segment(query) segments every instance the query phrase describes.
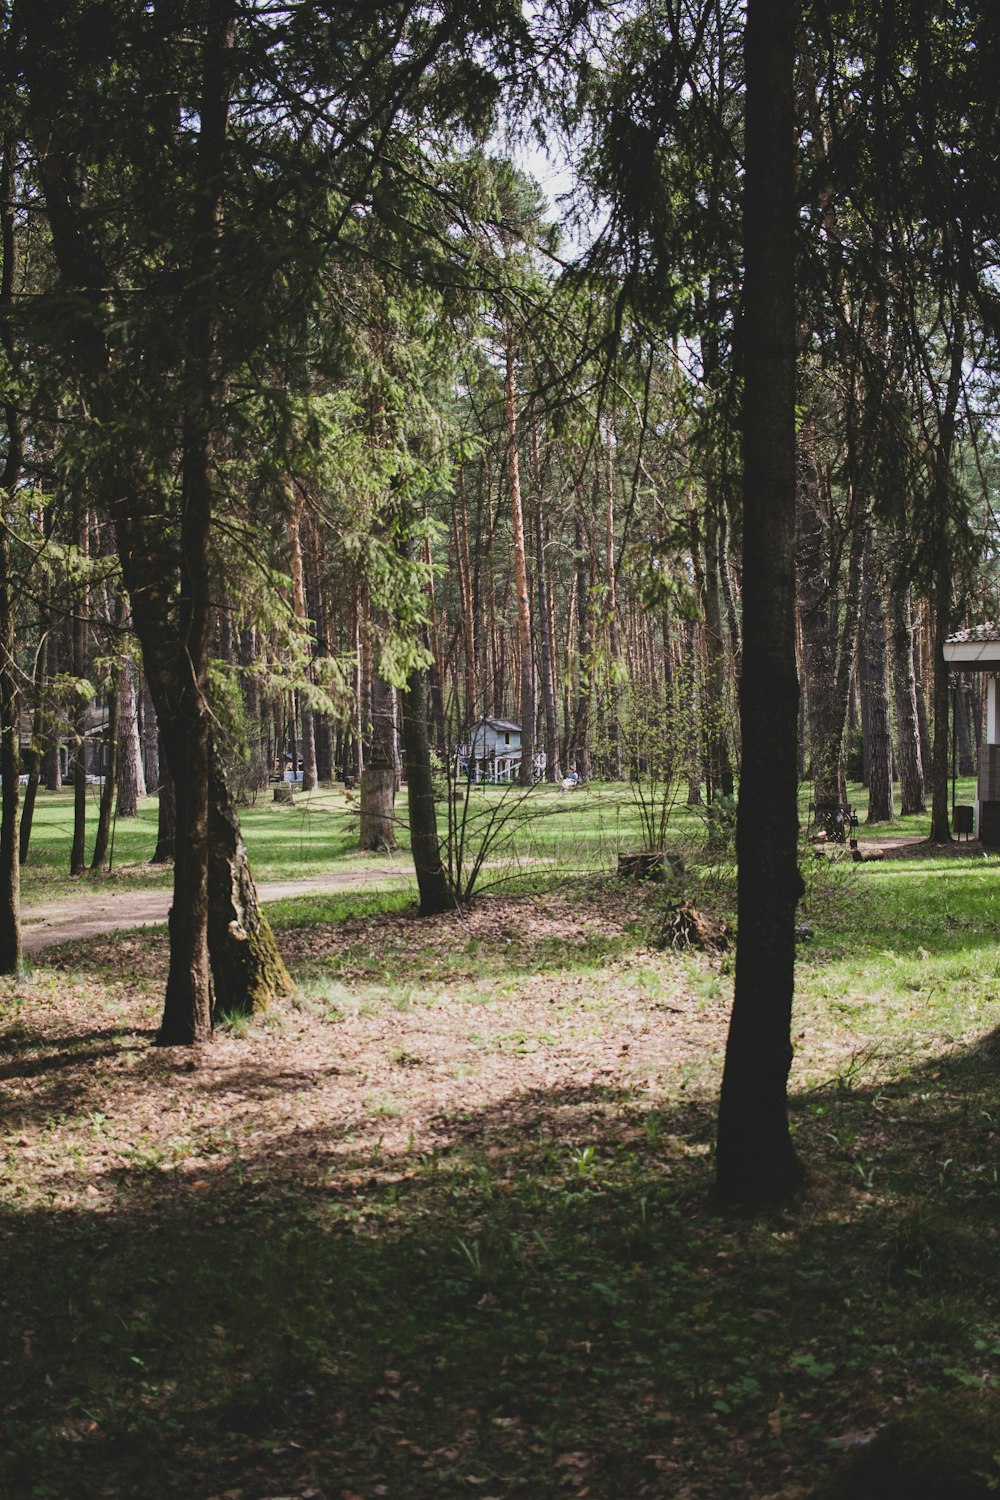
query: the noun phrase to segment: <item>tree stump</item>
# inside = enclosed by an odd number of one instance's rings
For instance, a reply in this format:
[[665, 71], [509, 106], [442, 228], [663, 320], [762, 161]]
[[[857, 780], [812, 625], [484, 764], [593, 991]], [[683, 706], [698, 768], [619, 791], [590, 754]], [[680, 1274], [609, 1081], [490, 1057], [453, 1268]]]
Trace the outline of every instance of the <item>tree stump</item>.
[[728, 950], [731, 936], [728, 924], [710, 917], [695, 907], [690, 901], [672, 903], [668, 908], [660, 934], [660, 946], [664, 948], [668, 946], [678, 951], [693, 947], [710, 954], [717, 954]]
[[660, 881], [664, 880], [668, 869], [675, 874], [683, 874], [685, 866], [683, 856], [665, 851], [644, 851], [638, 853], [620, 854], [618, 858], [618, 876], [625, 878]]
[[280, 783], [274, 787], [273, 796], [273, 802], [288, 805], [293, 805], [293, 789], [291, 785], [286, 783]]

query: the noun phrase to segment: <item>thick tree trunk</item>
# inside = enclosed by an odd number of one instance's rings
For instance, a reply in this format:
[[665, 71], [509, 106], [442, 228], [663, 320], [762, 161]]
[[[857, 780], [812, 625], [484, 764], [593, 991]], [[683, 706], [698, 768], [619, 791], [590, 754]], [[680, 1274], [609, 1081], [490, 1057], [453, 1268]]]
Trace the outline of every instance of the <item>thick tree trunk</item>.
[[271, 928], [259, 905], [238, 818], [234, 809], [222, 762], [213, 743], [210, 749], [209, 818], [208, 942], [213, 986], [213, 1016], [248, 1015], [265, 1011], [274, 999], [292, 993], [292, 982], [280, 954]]
[[217, 255], [222, 226], [222, 189], [229, 108], [229, 69], [235, 34], [232, 0], [212, 0], [205, 31], [203, 89], [200, 111], [187, 322], [186, 376], [189, 395], [184, 413], [181, 460], [180, 583], [177, 611], [179, 648], [170, 674], [178, 708], [168, 723], [160, 712], [161, 732], [176, 791], [176, 831], [173, 904], [170, 915], [170, 959], [163, 1015], [158, 1040], [161, 1045], [187, 1045], [208, 1039], [212, 1030], [208, 946], [209, 772], [211, 724], [208, 689], [210, 623], [210, 538], [214, 501], [213, 486], [221, 388], [218, 367]]
[[359, 847], [363, 850], [390, 852], [397, 848], [394, 806], [397, 781], [396, 736], [396, 690], [375, 672], [371, 682], [371, 702], [372, 724], [370, 754], [361, 778]]
[[914, 654], [912, 605], [909, 587], [904, 580], [897, 577], [891, 594], [893, 675], [897, 731], [898, 757], [902, 816], [925, 813], [924, 780], [919, 734], [917, 693], [913, 667]]
[[407, 691], [402, 699], [402, 731], [406, 770], [410, 840], [419, 892], [419, 916], [430, 915], [453, 909], [457, 905], [441, 856], [432, 776], [427, 713], [427, 690], [425, 673], [416, 670], [409, 677]]
[[748, 0], [746, 39], [746, 133], [743, 452], [744, 460], [743, 654], [741, 689], [742, 763], [737, 832], [739, 933], [734, 1000], [720, 1101], [716, 1185], [724, 1202], [757, 1205], [782, 1198], [801, 1178], [801, 1169], [792, 1145], [787, 1118], [787, 1082], [792, 1056], [790, 1035], [794, 979], [796, 906], [803, 888], [797, 865], [798, 828], [796, 756], [798, 685], [795, 655], [795, 296], [794, 69], [797, 8], [793, 0]]

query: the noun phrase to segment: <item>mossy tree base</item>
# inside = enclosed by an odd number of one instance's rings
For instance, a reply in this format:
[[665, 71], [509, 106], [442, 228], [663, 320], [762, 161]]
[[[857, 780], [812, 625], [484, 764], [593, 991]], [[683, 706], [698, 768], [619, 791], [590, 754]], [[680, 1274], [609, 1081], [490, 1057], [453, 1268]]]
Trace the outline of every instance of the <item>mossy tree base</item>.
[[210, 767], [209, 862], [209, 948], [214, 994], [213, 1015], [250, 1015], [264, 1012], [275, 999], [292, 993], [294, 985], [279, 952], [274, 934], [259, 904], [240, 827], [221, 764], [213, 746]]

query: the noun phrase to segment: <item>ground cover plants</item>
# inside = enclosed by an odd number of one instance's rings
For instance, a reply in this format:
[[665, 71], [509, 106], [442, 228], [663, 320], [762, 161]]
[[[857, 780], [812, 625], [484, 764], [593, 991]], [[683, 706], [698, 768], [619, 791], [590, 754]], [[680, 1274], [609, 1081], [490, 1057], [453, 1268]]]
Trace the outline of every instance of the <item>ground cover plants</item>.
[[[300, 994], [260, 1024], [224, 1029], [209, 1048], [175, 1053], [152, 1047], [167, 951], [163, 933], [124, 933], [53, 950], [23, 982], [4, 981], [0, 1065], [5, 1096], [0, 1172], [4, 1336], [0, 1354], [0, 1496], [87, 1497], [459, 1496], [693, 1497], [801, 1494], [919, 1394], [991, 1384], [1000, 1360], [997, 1278], [997, 860], [978, 853], [857, 865], [808, 859], [792, 1089], [792, 1123], [811, 1181], [798, 1201], [756, 1220], [718, 1213], [709, 1198], [716, 1093], [731, 992], [730, 959], [657, 948], [665, 891], [556, 870], [529, 894], [488, 893], [464, 915], [416, 921], [408, 893], [313, 895], [272, 908]], [[732, 916], [727, 879], [694, 867], [684, 891], [719, 916]]]

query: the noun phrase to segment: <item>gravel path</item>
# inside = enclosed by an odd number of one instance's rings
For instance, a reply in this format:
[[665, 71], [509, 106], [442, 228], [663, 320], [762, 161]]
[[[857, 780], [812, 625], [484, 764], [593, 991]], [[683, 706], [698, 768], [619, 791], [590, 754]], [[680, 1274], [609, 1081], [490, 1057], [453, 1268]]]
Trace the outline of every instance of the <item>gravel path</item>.
[[[22, 912], [22, 945], [24, 953], [33, 953], [59, 944], [137, 927], [162, 925], [166, 923], [172, 897], [172, 890], [169, 886], [156, 890], [71, 895], [62, 901], [24, 908]], [[305, 879], [257, 884], [258, 894], [263, 904], [303, 895], [365, 888], [373, 890], [411, 875], [411, 867], [368, 863]]]

